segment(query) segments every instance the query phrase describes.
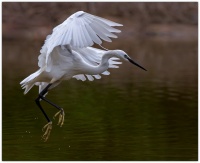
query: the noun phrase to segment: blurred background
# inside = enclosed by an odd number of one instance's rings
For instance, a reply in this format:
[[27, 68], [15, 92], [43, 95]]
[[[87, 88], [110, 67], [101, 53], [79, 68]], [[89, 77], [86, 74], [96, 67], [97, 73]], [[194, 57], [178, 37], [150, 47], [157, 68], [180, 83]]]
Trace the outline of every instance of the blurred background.
[[[179, 161], [194, 161], [198, 160], [198, 2], [119, 2], [53, 2], [49, 3], [39, 2], [2, 2], [2, 99], [2, 160], [13, 160], [53, 161], [60, 160], [65, 161], [69, 160], [74, 161], [86, 160], [95, 161], [107, 161], [111, 160], [120, 161]], [[46, 121], [34, 101], [38, 93], [38, 88], [34, 87], [25, 97], [19, 84], [24, 78], [38, 69], [37, 62], [40, 49], [47, 35], [51, 33], [53, 28], [61, 23], [72, 14], [80, 10], [109, 19], [124, 25], [118, 28], [122, 31], [112, 43], [103, 43], [103, 46], [109, 49], [121, 49], [125, 51], [136, 61], [149, 71], [146, 72], [128, 63], [123, 63], [119, 69], [112, 69], [110, 76], [103, 76], [101, 80], [81, 82], [74, 79], [64, 82], [50, 92], [47, 97], [64, 108], [66, 112], [65, 123], [62, 129], [56, 125], [57, 121], [53, 119], [53, 129], [49, 140], [45, 143], [41, 140], [42, 128]], [[42, 103], [50, 118], [55, 114], [56, 110], [47, 104]]]
[[49, 3], [43, 2], [35, 3], [26, 3], [3, 3], [2, 13], [3, 17], [2, 21], [3, 35], [4, 38], [16, 38], [23, 39], [21, 38], [38, 39], [44, 39], [45, 36], [51, 32], [52, 28], [64, 21], [68, 16], [77, 11], [81, 10], [116, 21], [118, 21], [124, 25], [123, 32], [122, 36], [126, 34], [129, 35], [130, 33], [133, 40], [133, 34], [141, 36], [142, 35], [162, 35], [166, 34], [173, 35], [182, 35], [190, 37], [197, 37], [196, 33], [198, 21], [198, 7], [197, 3], [192, 3], [184, 2], [186, 3], [162, 2], [155, 3], [149, 2], [135, 3], [125, 2], [127, 3], [121, 2], [116, 3], [112, 2], [85, 2], [79, 3], [75, 2], [61, 3], [53, 2]]

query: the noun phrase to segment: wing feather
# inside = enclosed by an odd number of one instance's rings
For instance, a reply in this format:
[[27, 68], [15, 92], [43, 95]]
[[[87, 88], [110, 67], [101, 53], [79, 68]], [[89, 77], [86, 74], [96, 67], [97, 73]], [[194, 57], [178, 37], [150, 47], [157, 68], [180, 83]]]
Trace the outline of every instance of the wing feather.
[[108, 26], [102, 25], [102, 24], [98, 22], [93, 24], [98, 28], [98, 30], [102, 31], [102, 33], [103, 33], [109, 37], [113, 38], [117, 38], [118, 37], [114, 34], [110, 32], [110, 31], [114, 30]]
[[101, 79], [101, 76], [99, 75], [92, 75], [97, 79]]
[[[106, 51], [104, 50], [99, 49], [91, 47], [86, 47], [88, 48], [72, 48], [74, 51], [81, 55], [82, 59], [89, 64], [93, 65], [94, 66], [98, 66], [96, 65], [100, 64], [102, 57]], [[86, 76], [89, 81], [93, 81], [95, 77], [95, 79], [100, 79], [101, 77], [101, 75], [100, 74], [94, 75], [83, 74], [79, 74], [78, 76], [76, 75], [72, 77], [78, 79], [76, 80], [80, 80], [85, 81], [87, 79], [85, 78], [84, 78], [85, 80], [82, 80], [83, 77], [80, 75]], [[113, 57], [109, 59], [109, 68], [116, 68], [120, 67], [117, 65], [123, 63], [119, 61], [118, 62], [119, 58], [116, 57]], [[109, 75], [110, 73], [109, 71], [105, 71], [101, 74], [104, 75]]]
[[110, 42], [112, 42], [112, 40], [108, 37], [102, 32], [100, 32], [102, 31], [97, 28], [99, 27], [97, 27], [93, 24], [91, 24], [92, 29], [93, 29], [98, 36], [105, 41]]
[[86, 41], [90, 47], [91, 46], [93, 45], [93, 41], [88, 33], [85, 25], [83, 27], [82, 25], [83, 34], [86, 39]]
[[90, 75], [86, 75], [89, 81], [93, 81], [95, 79]]
[[111, 33], [112, 32], [116, 33], [120, 33], [122, 31], [117, 29], [116, 29], [111, 26], [109, 26], [103, 22], [99, 21], [100, 20], [95, 20], [94, 23], [100, 27], [101, 27], [102, 30], [102, 28], [106, 29]]
[[110, 72], [108, 71], [106, 71], [101, 74], [105, 75], [110, 75]]
[[[80, 20], [81, 24], [79, 31], [81, 31], [79, 33], [82, 41], [83, 43], [82, 47], [83, 46], [86, 44], [87, 44], [87, 40], [84, 32], [84, 28], [85, 28], [83, 23], [82, 20]], [[92, 45], [92, 40], [90, 41], [91, 43]]]
[[117, 36], [112, 33], [117, 33], [122, 32], [112, 26], [122, 26], [122, 25], [106, 19], [96, 16], [90, 14], [82, 11], [78, 11], [72, 15], [61, 24], [55, 27], [53, 30], [52, 34], [47, 38], [46, 39], [41, 51], [46, 53], [46, 63], [48, 63], [49, 56], [55, 47], [61, 45], [69, 45], [72, 47], [83, 48], [91, 46], [95, 43], [97, 44], [101, 44], [102, 43], [101, 39], [105, 41], [111, 42], [112, 40], [109, 38], [117, 38]]
[[99, 38], [91, 27], [90, 25], [86, 24], [86, 27], [87, 31], [92, 39], [96, 44], [101, 44], [102, 42]]
[[86, 79], [86, 77], [82, 74], [78, 74], [80, 75], [76, 75], [72, 77], [75, 78], [78, 80], [80, 80], [85, 81]]
[[[49, 67], [52, 61], [51, 54], [54, 48], [60, 45], [62, 46], [64, 45], [68, 45], [73, 48], [77, 48], [80, 49], [81, 54], [87, 62], [93, 65], [96, 65], [101, 62], [102, 52], [98, 51], [99, 52], [94, 55], [88, 55], [88, 49], [85, 47], [91, 46], [95, 43], [97, 44], [101, 44], [102, 40], [110, 42], [112, 42], [113, 41], [109, 38], [117, 38], [117, 37], [114, 33], [118, 33], [122, 31], [112, 27], [115, 26], [122, 26], [122, 25], [106, 19], [86, 13], [82, 11], [78, 11], [80, 12], [77, 12], [72, 15], [61, 24], [55, 27], [53, 30], [52, 34], [47, 36], [45, 42], [40, 51], [41, 53], [39, 60], [39, 66], [46, 64], [47, 68], [48, 69], [45, 70], [50, 71], [50, 67]], [[110, 68], [115, 68], [116, 66], [112, 58], [110, 62], [109, 60]], [[85, 76], [83, 75], [84, 76], [79, 76], [80, 80], [84, 80]], [[93, 77], [86, 77], [91, 81]], [[107, 73], [109, 72], [102, 73], [106, 75], [109, 74]], [[94, 77], [99, 78], [99, 76]]]
[[75, 44], [73, 45], [77, 47], [78, 43], [77, 45], [78, 39], [76, 38], [77, 36], [76, 37], [77, 31], [77, 27], [75, 26], [74, 25], [73, 30], [72, 34], [73, 32], [72, 36], [73, 34], [72, 41], [73, 41], [72, 44]]

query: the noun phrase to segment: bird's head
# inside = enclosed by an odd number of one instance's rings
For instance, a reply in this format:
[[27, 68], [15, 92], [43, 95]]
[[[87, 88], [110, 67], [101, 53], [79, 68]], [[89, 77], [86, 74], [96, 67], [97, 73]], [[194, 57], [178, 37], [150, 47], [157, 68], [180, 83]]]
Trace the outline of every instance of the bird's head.
[[114, 50], [117, 57], [118, 57], [125, 60], [125, 61], [129, 61], [131, 63], [144, 70], [147, 71], [147, 70], [134, 61], [129, 57], [127, 53], [122, 50]]

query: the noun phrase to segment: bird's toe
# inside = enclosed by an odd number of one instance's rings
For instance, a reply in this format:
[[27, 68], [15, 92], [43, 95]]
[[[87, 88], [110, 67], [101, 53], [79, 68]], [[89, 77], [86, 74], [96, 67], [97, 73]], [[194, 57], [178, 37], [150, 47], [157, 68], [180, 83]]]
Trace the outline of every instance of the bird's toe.
[[46, 124], [42, 129], [43, 133], [44, 131], [46, 132], [42, 135], [42, 139], [46, 142], [48, 139], [50, 135], [52, 128], [52, 122], [50, 122]]

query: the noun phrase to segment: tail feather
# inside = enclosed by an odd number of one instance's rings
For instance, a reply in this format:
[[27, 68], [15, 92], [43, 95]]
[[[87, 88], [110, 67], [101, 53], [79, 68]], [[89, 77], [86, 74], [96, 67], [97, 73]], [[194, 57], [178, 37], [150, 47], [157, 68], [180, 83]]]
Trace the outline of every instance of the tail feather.
[[24, 94], [25, 94], [35, 85], [33, 84], [28, 84], [22, 89], [25, 89]]
[[22, 89], [25, 89], [24, 94], [25, 94], [35, 85], [36, 79], [41, 73], [42, 72], [40, 68], [39, 70], [34, 73], [30, 75], [26, 78], [20, 82]]

